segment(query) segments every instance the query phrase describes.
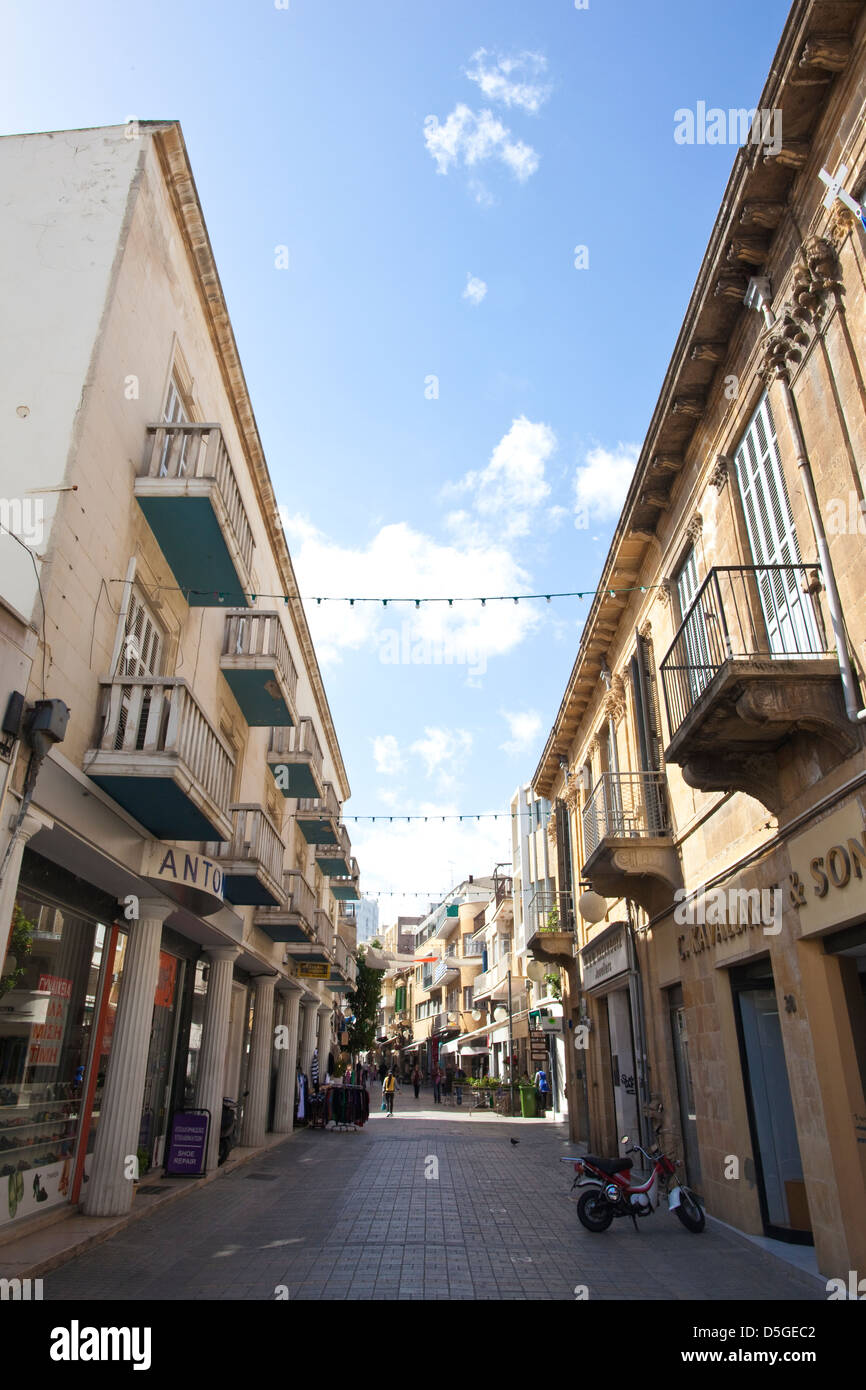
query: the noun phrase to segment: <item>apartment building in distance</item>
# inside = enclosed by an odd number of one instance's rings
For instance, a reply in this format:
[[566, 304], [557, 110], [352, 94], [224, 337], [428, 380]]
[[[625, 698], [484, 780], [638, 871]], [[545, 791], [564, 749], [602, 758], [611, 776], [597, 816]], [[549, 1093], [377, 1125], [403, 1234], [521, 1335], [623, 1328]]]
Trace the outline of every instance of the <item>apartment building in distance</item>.
[[566, 1011], [585, 1044], [586, 1088], [573, 1075], [579, 1048], [567, 1047], [572, 1134], [613, 1155], [624, 1132], [677, 1149], [712, 1214], [746, 1232], [815, 1246], [820, 1272], [833, 1277], [866, 1267], [866, 684], [863, 499], [866, 495], [866, 233], [818, 176], [845, 164], [845, 190], [862, 197], [866, 177], [866, 4], [797, 0], [792, 9], [758, 107], [781, 113], [784, 136], [778, 151], [749, 143], [738, 154], [603, 570], [573, 670], [532, 783], [554, 806], [549, 835], [560, 908], [527, 941], [533, 955], [562, 964], [568, 981]]
[[71, 1204], [93, 1215], [124, 1214], [133, 1202], [135, 1178], [166, 1160], [174, 1111], [195, 1106], [211, 1118], [200, 1166], [215, 1167], [223, 1096], [241, 1100], [240, 1143], [252, 1148], [293, 1129], [297, 1077], [333, 1050], [339, 1001], [356, 980], [354, 903], [359, 898], [358, 869], [340, 813], [350, 787], [278, 514], [276, 501], [180, 127], [172, 122], [2, 138], [0, 172], [9, 208], [0, 292], [5, 308], [2, 370], [9, 409], [0, 422], [1, 491], [9, 498], [39, 501], [41, 533], [29, 547], [22, 536], [0, 535], [0, 928], [0, 1180], [10, 1199], [0, 1203], [2, 1228]]

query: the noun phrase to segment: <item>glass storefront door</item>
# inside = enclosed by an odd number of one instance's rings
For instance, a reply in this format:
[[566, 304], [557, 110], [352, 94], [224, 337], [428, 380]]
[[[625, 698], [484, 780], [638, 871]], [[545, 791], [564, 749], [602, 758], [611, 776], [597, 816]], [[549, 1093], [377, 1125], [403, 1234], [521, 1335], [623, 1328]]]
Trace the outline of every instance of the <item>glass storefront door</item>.
[[762, 1213], [766, 1235], [797, 1243], [812, 1244], [811, 1227], [776, 994], [770, 963], [765, 962], [730, 973], [736, 1003], [741, 1055]]

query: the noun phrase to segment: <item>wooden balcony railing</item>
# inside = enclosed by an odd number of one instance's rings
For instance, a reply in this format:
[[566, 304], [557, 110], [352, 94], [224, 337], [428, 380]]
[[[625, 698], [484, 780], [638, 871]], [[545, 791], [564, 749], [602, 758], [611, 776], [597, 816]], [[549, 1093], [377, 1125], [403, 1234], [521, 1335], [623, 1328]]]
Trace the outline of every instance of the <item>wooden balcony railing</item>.
[[282, 876], [285, 845], [268, 813], [260, 805], [235, 803], [229, 808], [232, 824], [232, 832], [230, 840], [207, 845], [207, 853], [224, 861], [253, 861], [259, 863], [275, 883], [280, 884]]
[[300, 798], [298, 805], [298, 815], [302, 817], [315, 817], [330, 818], [338, 821], [340, 816], [340, 805], [331, 783], [325, 783], [322, 798]]
[[290, 755], [295, 756], [308, 755], [309, 761], [320, 776], [323, 768], [323, 755], [321, 745], [316, 734], [313, 722], [309, 717], [302, 717], [296, 726], [272, 727], [268, 753], [273, 761]]

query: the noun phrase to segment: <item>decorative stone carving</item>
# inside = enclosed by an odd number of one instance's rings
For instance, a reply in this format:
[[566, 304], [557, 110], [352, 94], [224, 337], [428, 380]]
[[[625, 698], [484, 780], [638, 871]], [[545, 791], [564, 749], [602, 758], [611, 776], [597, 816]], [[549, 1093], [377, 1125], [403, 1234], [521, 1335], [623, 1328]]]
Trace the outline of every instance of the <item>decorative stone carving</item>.
[[710, 475], [709, 481], [719, 494], [723, 491], [727, 484], [733, 468], [733, 460], [728, 456], [719, 453]]
[[704, 791], [722, 791], [739, 790], [753, 797], [771, 811], [779, 804], [778, 771], [774, 758], [768, 754], [725, 753], [721, 750], [717, 753], [694, 754], [682, 767], [683, 780], [689, 787]]
[[570, 811], [574, 811], [579, 803], [580, 782], [575, 769], [571, 769], [569, 776], [569, 780], [563, 798], [564, 802]]
[[692, 544], [696, 544], [700, 538], [702, 533], [703, 521], [701, 514], [696, 511], [689, 521], [686, 528], [686, 533]]
[[785, 212], [785, 203], [778, 201], [756, 201], [744, 203], [741, 211], [740, 220], [741, 225], [748, 227], [756, 226], [768, 230], [774, 230], [780, 223]]
[[615, 723], [619, 722], [625, 710], [626, 704], [625, 686], [622, 677], [614, 674], [611, 679], [610, 686], [603, 702], [603, 707], [605, 715], [608, 719], [612, 719]]
[[809, 152], [809, 144], [805, 141], [793, 141], [782, 145], [778, 152], [768, 149], [762, 158], [765, 164], [775, 160], [780, 166], [798, 171], [805, 165]]
[[809, 340], [791, 306], [786, 304], [772, 328], [766, 334], [762, 343], [762, 355], [759, 374], [766, 383], [776, 379], [788, 381], [790, 377], [790, 365], [799, 362], [802, 357], [801, 347], [806, 345]]
[[651, 462], [651, 471], [659, 474], [679, 472], [683, 465], [683, 459], [682, 455], [676, 455], [660, 453], [653, 456]]
[[639, 631], [639, 635], [646, 641], [652, 641], [652, 625], [650, 620], [646, 620], [640, 628]]
[[658, 508], [663, 511], [669, 510], [670, 504], [670, 499], [666, 493], [657, 487], [645, 487], [641, 493], [641, 502], [645, 505]]
[[752, 267], [760, 267], [764, 265], [768, 255], [769, 245], [765, 238], [755, 235], [741, 235], [733, 238], [727, 253], [727, 259], [731, 264]]
[[837, 253], [845, 239], [854, 231], [857, 221], [850, 209], [837, 200], [833, 206], [827, 230], [828, 237]]
[[699, 419], [704, 415], [706, 407], [706, 401], [704, 396], [690, 394], [675, 397], [672, 406], [672, 413], [676, 415], [684, 415], [690, 418]]
[[812, 235], [803, 244], [802, 249], [809, 278], [809, 288], [812, 294], [820, 298], [843, 288], [838, 260], [835, 248], [828, 239]]
[[693, 342], [689, 358], [693, 361], [705, 362], [716, 364], [724, 360], [727, 350], [727, 344], [720, 342], [707, 342]]
[[742, 304], [749, 283], [742, 274], [733, 270], [726, 270], [721, 272], [716, 283], [714, 291], [715, 296]]
[[852, 50], [852, 43], [850, 38], [844, 35], [813, 35], [807, 40], [799, 62], [800, 67], [819, 67], [829, 72], [836, 73], [843, 71], [850, 59]]
[[667, 608], [669, 604], [673, 587], [671, 581], [664, 578], [656, 588], [656, 595], [663, 608]]
[[555, 848], [557, 840], [557, 819], [555, 815], [550, 815], [547, 826], [547, 835], [552, 849]]

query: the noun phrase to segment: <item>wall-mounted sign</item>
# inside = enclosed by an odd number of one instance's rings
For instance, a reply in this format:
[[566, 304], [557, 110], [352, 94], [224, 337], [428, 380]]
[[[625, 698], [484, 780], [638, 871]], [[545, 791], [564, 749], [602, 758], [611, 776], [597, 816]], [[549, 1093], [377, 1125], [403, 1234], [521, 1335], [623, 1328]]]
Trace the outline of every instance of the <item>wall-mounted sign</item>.
[[328, 980], [330, 973], [330, 967], [327, 963], [309, 962], [302, 962], [298, 964], [297, 973], [298, 977], [302, 978], [323, 979]]
[[782, 885], [785, 895], [785, 906], [796, 910], [803, 935], [860, 918], [866, 913], [866, 829], [860, 805], [854, 800], [791, 840], [790, 848], [791, 873]]
[[211, 916], [224, 906], [223, 892], [224, 880], [222, 868], [215, 860], [154, 841], [145, 843], [139, 873], [163, 893], [199, 916]]
[[588, 992], [605, 992], [611, 982], [626, 974], [629, 968], [627, 928], [625, 923], [613, 923], [591, 940], [580, 952], [582, 981], [584, 990]]

